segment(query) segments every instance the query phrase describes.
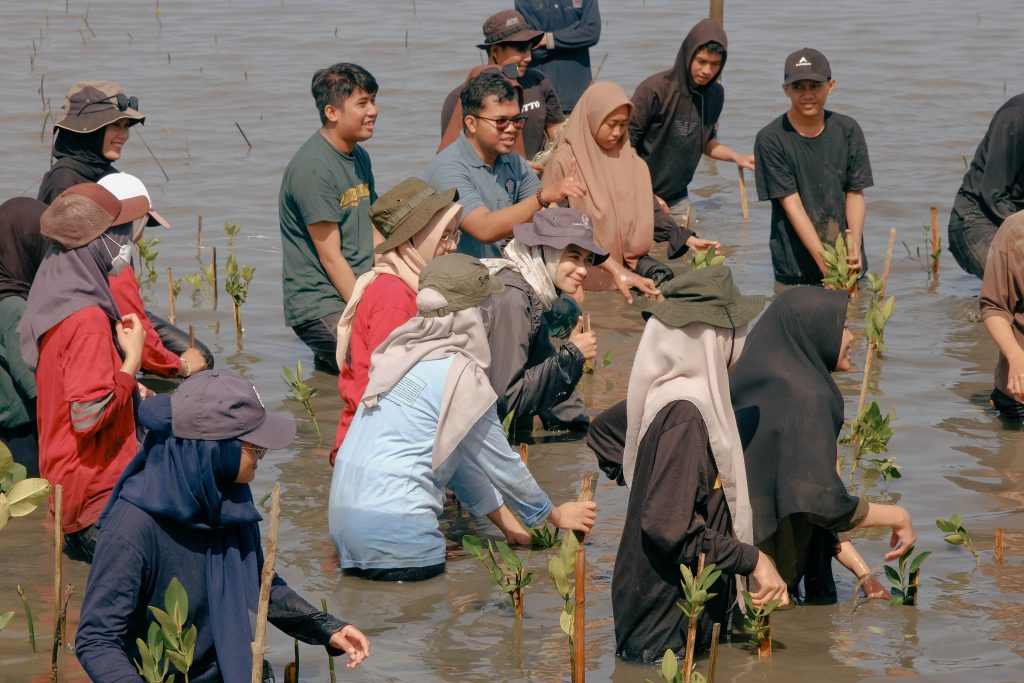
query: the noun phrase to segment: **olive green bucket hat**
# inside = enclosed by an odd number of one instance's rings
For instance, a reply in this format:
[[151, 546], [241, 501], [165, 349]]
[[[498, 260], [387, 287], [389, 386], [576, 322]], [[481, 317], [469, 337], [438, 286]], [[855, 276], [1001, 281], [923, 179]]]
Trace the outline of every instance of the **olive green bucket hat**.
[[370, 217], [378, 231], [386, 239], [374, 249], [376, 253], [383, 253], [395, 248], [412, 237], [429, 223], [431, 219], [438, 211], [447, 207], [457, 196], [456, 189], [450, 189], [439, 192], [419, 178], [412, 177], [402, 181], [378, 198], [370, 207]]
[[85, 81], [78, 82], [71, 86], [64, 99], [64, 115], [54, 123], [54, 127], [77, 133], [91, 133], [119, 120], [128, 119], [128, 126], [145, 122], [145, 116], [138, 111], [138, 98], [126, 96], [118, 84], [105, 81]]
[[743, 295], [734, 284], [730, 269], [722, 264], [693, 270], [673, 278], [660, 289], [665, 299], [649, 307], [641, 313], [646, 320], [653, 315], [666, 325], [673, 327], [681, 327], [694, 322], [701, 322], [722, 328], [734, 328], [749, 323], [762, 311], [766, 297], [759, 295]]
[[420, 313], [422, 317], [440, 317], [478, 305], [488, 296], [504, 290], [504, 282], [490, 274], [487, 268], [480, 260], [466, 254], [454, 253], [439, 257], [433, 260], [421, 271], [419, 281], [419, 290], [432, 289], [441, 294], [448, 303], [443, 307]]

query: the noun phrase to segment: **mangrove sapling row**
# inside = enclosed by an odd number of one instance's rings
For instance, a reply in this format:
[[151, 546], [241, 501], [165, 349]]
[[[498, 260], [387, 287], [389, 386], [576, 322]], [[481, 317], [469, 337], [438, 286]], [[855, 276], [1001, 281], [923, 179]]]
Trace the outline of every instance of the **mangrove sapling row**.
[[725, 261], [725, 256], [717, 252], [716, 247], [713, 245], [702, 251], [696, 251], [691, 263], [693, 269], [699, 269], [711, 266], [723, 264]]
[[575, 560], [579, 542], [574, 534], [568, 533], [563, 536], [558, 554], [550, 559], [548, 565], [548, 573], [554, 584], [557, 592], [564, 602], [564, 606], [559, 618], [560, 627], [567, 638], [571, 671], [575, 680], [574, 616], [575, 606], [574, 596], [575, 592]]
[[240, 315], [240, 307], [247, 300], [248, 287], [254, 275], [254, 268], [246, 265], [239, 267], [235, 256], [231, 253], [227, 260], [227, 277], [225, 285], [226, 291], [232, 299], [237, 337], [241, 340], [242, 330]]
[[745, 628], [750, 632], [754, 641], [758, 645], [758, 658], [770, 658], [772, 654], [772, 646], [769, 615], [782, 603], [781, 599], [772, 600], [758, 608], [754, 606], [752, 598], [749, 592], [743, 590], [742, 597], [744, 608], [743, 620]]
[[919, 589], [919, 573], [921, 565], [926, 558], [930, 555], [930, 551], [925, 551], [913, 557], [914, 546], [911, 546], [898, 560], [896, 569], [888, 565], [884, 565], [884, 571], [888, 581], [894, 586], [891, 590], [891, 605], [901, 605], [916, 606]]
[[851, 269], [847, 261], [848, 253], [844, 238], [841, 234], [836, 237], [835, 243], [831, 245], [825, 242], [821, 255], [826, 265], [826, 272], [822, 280], [823, 285], [839, 291], [852, 291], [856, 285], [858, 276], [858, 271]]
[[314, 425], [318, 438], [318, 446], [322, 441], [322, 436], [315, 413], [312, 406], [311, 399], [316, 393], [316, 389], [302, 382], [303, 372], [301, 360], [298, 360], [295, 373], [288, 366], [282, 367], [282, 379], [289, 389], [288, 394], [289, 398], [301, 402]]
[[526, 587], [532, 582], [533, 574], [525, 570], [525, 563], [529, 558], [529, 551], [523, 560], [502, 541], [487, 541], [486, 555], [480, 538], [470, 535], [464, 535], [462, 541], [462, 545], [467, 554], [483, 563], [489, 571], [492, 578], [501, 593], [509, 595], [512, 601], [517, 621], [523, 619], [523, 594]]
[[137, 279], [140, 285], [146, 285], [155, 281], [157, 277], [156, 267], [155, 262], [160, 252], [154, 248], [160, 241], [159, 237], [154, 237], [148, 240], [141, 239], [137, 242], [142, 269], [144, 272], [137, 273]]
[[[141, 638], [136, 639], [141, 661], [137, 660], [133, 662], [139, 674], [149, 683], [164, 683], [169, 670], [169, 665], [184, 675], [185, 683], [189, 681], [189, 670], [193, 662], [195, 645], [198, 633], [195, 625], [187, 626], [189, 607], [187, 592], [176, 577], [171, 580], [164, 594], [164, 610], [150, 605], [148, 609], [156, 620], [150, 623], [145, 643]], [[172, 674], [169, 680], [173, 683], [175, 678]]]
[[723, 572], [716, 569], [714, 563], [705, 566], [705, 554], [701, 553], [698, 563], [698, 569], [696, 577], [684, 563], [679, 566], [682, 577], [681, 583], [684, 596], [682, 601], [677, 603], [677, 607], [687, 616], [688, 620], [686, 647], [684, 662], [684, 680], [690, 681], [692, 671], [698, 621], [700, 616], [709, 600], [716, 597], [717, 593], [711, 593], [710, 589]]
[[947, 534], [944, 538], [945, 542], [955, 546], [962, 546], [967, 548], [974, 557], [979, 567], [980, 565], [980, 557], [976, 550], [970, 535], [968, 531], [963, 527], [960, 515], [954, 514], [948, 519], [936, 518], [936, 525], [939, 529]]

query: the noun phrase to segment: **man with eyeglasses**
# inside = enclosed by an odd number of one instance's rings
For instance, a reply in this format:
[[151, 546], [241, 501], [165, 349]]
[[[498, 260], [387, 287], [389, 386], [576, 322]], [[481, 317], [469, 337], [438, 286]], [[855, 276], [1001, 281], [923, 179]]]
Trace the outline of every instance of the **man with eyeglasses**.
[[513, 225], [529, 222], [535, 212], [570, 197], [583, 197], [586, 189], [569, 176], [550, 188], [543, 188], [525, 159], [511, 151], [525, 122], [514, 87], [500, 73], [485, 71], [468, 81], [460, 96], [463, 113], [463, 132], [455, 142], [443, 150], [428, 164], [425, 180], [438, 191], [454, 187], [458, 192], [464, 210], [461, 227], [465, 234], [458, 246], [458, 251], [479, 258], [496, 258], [501, 256], [501, 243], [511, 236]]
[[[487, 53], [488, 63], [500, 67], [507, 76], [515, 78], [522, 89], [521, 114], [527, 118], [521, 132], [525, 158], [530, 161], [543, 147], [546, 139], [553, 139], [559, 125], [565, 120], [560, 102], [551, 84], [539, 70], [528, 68], [532, 58], [532, 50], [544, 36], [543, 32], [531, 28], [521, 14], [512, 10], [506, 10], [489, 17], [483, 25], [484, 42], [476, 46]], [[458, 99], [465, 84], [460, 84], [446, 98], [442, 107], [441, 122], [442, 136], [447, 131], [456, 112]]]

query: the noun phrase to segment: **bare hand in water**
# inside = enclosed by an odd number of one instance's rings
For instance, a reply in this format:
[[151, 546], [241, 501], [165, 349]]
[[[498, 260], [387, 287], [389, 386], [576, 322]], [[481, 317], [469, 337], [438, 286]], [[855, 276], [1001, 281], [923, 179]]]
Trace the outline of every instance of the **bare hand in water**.
[[348, 667], [353, 668], [370, 655], [370, 644], [366, 636], [358, 629], [352, 625], [348, 625], [331, 636], [330, 645], [335, 648], [343, 650], [349, 656]]

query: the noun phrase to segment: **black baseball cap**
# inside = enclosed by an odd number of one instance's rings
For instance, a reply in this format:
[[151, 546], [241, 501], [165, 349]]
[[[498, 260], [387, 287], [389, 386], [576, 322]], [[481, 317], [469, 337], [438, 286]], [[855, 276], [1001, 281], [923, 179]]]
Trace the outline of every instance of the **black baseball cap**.
[[809, 80], [819, 82], [827, 82], [831, 80], [831, 71], [829, 63], [825, 56], [819, 51], [806, 47], [790, 54], [785, 60], [784, 81], [783, 85], [788, 85], [801, 80]]

